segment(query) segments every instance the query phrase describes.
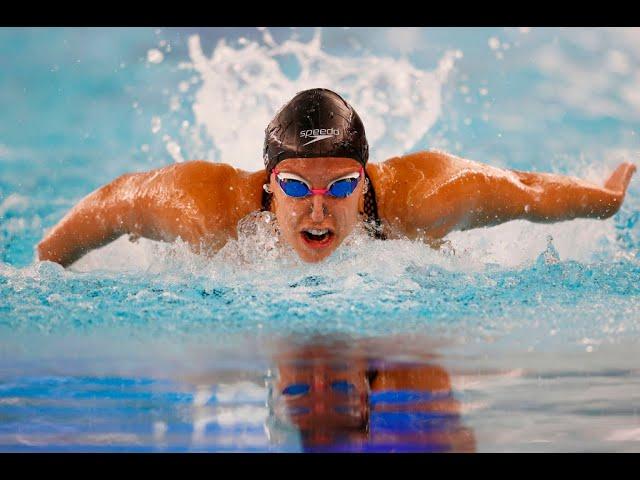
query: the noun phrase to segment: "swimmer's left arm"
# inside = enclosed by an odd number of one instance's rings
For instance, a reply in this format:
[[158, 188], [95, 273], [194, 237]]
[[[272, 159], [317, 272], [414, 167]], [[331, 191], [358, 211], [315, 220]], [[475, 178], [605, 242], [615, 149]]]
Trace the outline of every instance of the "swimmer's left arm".
[[[421, 152], [384, 162], [377, 177], [385, 184], [382, 193], [382, 212], [393, 229], [410, 238], [438, 239], [455, 230], [462, 230], [495, 225], [517, 219], [523, 219], [535, 222], [554, 222], [579, 218], [608, 218], [619, 210], [636, 167], [630, 163], [622, 163], [601, 186], [572, 177], [552, 174], [524, 172], [497, 168], [438, 152]], [[385, 180], [385, 175], [393, 180]]]
[[543, 173], [537, 173], [506, 170], [504, 175], [490, 176], [479, 181], [482, 187], [477, 215], [471, 216], [469, 228], [492, 225], [515, 219], [524, 219], [534, 222], [547, 223], [582, 218], [591, 218], [604, 219], [612, 216], [621, 208], [630, 180], [637, 167], [630, 163], [621, 163], [601, 186], [574, 177]]

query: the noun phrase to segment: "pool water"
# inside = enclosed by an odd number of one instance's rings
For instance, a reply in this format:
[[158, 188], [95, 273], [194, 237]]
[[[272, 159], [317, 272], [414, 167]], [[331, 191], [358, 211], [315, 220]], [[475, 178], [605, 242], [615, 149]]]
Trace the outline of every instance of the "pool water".
[[521, 27], [464, 29], [259, 28], [191, 29], [0, 29], [0, 187], [0, 451], [423, 451], [640, 451], [640, 255], [640, 183], [634, 178], [620, 212], [607, 221], [582, 220], [546, 225], [517, 221], [490, 228], [451, 233], [439, 252], [409, 240], [375, 241], [356, 231], [325, 263], [307, 266], [285, 248], [272, 248], [275, 238], [246, 231], [211, 259], [191, 254], [183, 243], [167, 244], [123, 237], [66, 268], [35, 260], [35, 244], [80, 198], [119, 175], [197, 158], [225, 162], [250, 170], [260, 170], [263, 129], [274, 112], [298, 90], [322, 85], [336, 90], [352, 102], [366, 123], [373, 162], [409, 151], [435, 148], [500, 167], [570, 174], [601, 184], [620, 161], [640, 161], [639, 29], [554, 29]]

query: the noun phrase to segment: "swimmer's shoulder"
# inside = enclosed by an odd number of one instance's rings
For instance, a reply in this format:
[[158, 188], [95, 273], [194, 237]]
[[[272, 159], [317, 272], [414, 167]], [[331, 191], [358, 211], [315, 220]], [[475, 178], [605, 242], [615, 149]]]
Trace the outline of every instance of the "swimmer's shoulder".
[[391, 215], [395, 217], [398, 213], [392, 206], [406, 206], [409, 195], [420, 190], [431, 190], [449, 179], [462, 169], [467, 168], [469, 161], [444, 152], [434, 150], [432, 151], [420, 151], [401, 156], [391, 158], [381, 163], [372, 163], [367, 166], [367, 172], [372, 183], [377, 198], [380, 215], [384, 217]]
[[242, 179], [246, 179], [251, 173], [236, 168], [226, 163], [217, 163], [201, 160], [194, 160], [185, 162], [173, 164], [151, 172], [152, 173], [157, 172], [183, 186], [212, 186], [212, 184], [236, 182]]
[[393, 189], [414, 183], [417, 180], [423, 180], [436, 179], [468, 166], [472, 162], [443, 151], [430, 150], [410, 153], [405, 155], [391, 158], [379, 163], [372, 163], [367, 166], [367, 171], [375, 188], [382, 190]]
[[177, 194], [188, 193], [190, 197], [205, 200], [209, 205], [212, 201], [224, 203], [240, 201], [256, 204], [256, 209], [260, 209], [262, 186], [266, 180], [264, 171], [250, 172], [239, 169], [225, 163], [217, 163], [200, 160], [195, 160], [186, 162], [173, 164], [147, 173], [147, 183], [151, 189], [153, 184], [160, 184]]
[[266, 180], [265, 171], [249, 172], [235, 168], [229, 164], [195, 160], [171, 165], [147, 172], [140, 188], [143, 196], [154, 199], [153, 204], [162, 205], [166, 208], [180, 207], [186, 212], [192, 212], [193, 217], [202, 219], [205, 230], [228, 230], [232, 234], [239, 220], [253, 211], [260, 210], [262, 199], [262, 186]]

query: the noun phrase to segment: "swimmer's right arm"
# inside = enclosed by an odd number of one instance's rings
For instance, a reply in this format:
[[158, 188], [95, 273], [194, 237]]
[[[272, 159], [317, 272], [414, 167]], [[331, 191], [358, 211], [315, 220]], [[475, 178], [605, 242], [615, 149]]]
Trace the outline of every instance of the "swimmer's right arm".
[[172, 241], [179, 237], [198, 253], [203, 247], [215, 250], [222, 247], [229, 237], [235, 237], [237, 221], [251, 211], [260, 208], [260, 186], [264, 181], [259, 172], [252, 174], [235, 169], [228, 165], [196, 161], [169, 166], [148, 172], [127, 174], [96, 190], [83, 199], [56, 225], [45, 236], [37, 246], [38, 260], [47, 260], [68, 266], [90, 251], [107, 244], [125, 234], [161, 241]]
[[96, 190], [84, 198], [49, 231], [37, 246], [38, 259], [42, 261], [46, 260], [58, 263], [66, 267], [91, 250], [107, 244], [121, 235], [130, 232], [135, 214], [136, 206], [133, 195], [126, 195], [125, 191], [132, 191], [141, 179], [141, 174], [128, 174], [120, 177], [108, 184]]

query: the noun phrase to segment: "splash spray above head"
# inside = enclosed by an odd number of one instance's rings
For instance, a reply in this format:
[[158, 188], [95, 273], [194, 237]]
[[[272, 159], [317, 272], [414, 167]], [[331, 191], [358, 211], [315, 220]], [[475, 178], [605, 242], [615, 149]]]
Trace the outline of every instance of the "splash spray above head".
[[269, 174], [280, 161], [290, 158], [342, 157], [354, 159], [364, 166], [368, 159], [368, 145], [362, 121], [351, 105], [336, 93], [328, 89], [316, 88], [300, 92], [277, 112], [265, 131], [265, 139], [263, 156], [266, 170]]

